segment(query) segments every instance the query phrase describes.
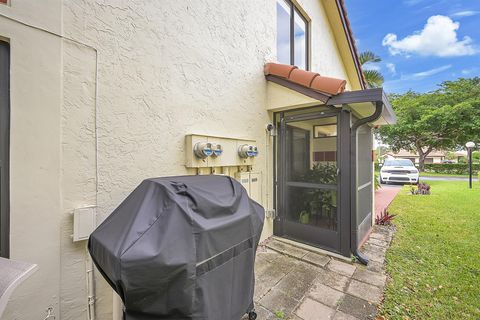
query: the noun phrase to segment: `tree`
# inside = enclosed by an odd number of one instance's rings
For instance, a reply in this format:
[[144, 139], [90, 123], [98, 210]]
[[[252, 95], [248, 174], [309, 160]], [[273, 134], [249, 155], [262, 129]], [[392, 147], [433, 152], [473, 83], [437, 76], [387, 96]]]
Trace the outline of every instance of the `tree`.
[[[374, 88], [381, 87], [384, 81], [384, 77], [379, 71], [372, 69], [365, 69], [363, 72], [366, 81], [369, 88]], [[381, 58], [370, 51], [365, 51], [359, 54], [359, 58], [360, 64], [364, 67], [369, 64], [381, 62]]]
[[402, 149], [418, 153], [420, 169], [423, 172], [425, 159], [432, 150], [445, 150], [462, 148], [468, 140], [478, 141], [480, 137], [480, 81], [478, 77], [472, 79], [461, 79], [443, 82], [438, 90], [429, 93], [421, 94], [411, 91], [401, 95], [392, 95], [390, 99], [397, 116], [397, 125], [381, 127], [378, 132], [381, 140], [389, 145], [395, 151]]

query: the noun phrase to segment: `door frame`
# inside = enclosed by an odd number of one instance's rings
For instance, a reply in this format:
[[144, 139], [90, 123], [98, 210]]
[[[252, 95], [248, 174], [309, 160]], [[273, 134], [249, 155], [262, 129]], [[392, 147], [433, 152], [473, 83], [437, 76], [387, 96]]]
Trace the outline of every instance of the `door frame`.
[[10, 130], [10, 43], [0, 40], [0, 140], [0, 170], [0, 230], [0, 257], [8, 258], [10, 253], [9, 232], [10, 234], [10, 203], [9, 184]]
[[[339, 108], [326, 111], [318, 111], [307, 113], [288, 116], [285, 112], [279, 112], [274, 114], [274, 119], [279, 122], [276, 123], [278, 135], [274, 138], [274, 162], [275, 166], [274, 171], [274, 204], [277, 214], [274, 221], [274, 235], [288, 238], [285, 232], [286, 198], [286, 180], [285, 173], [287, 164], [285, 160], [286, 144], [286, 126], [288, 122], [317, 119], [319, 118], [337, 116], [337, 166], [339, 172], [336, 189], [337, 193], [337, 212], [338, 226], [336, 232], [338, 233], [337, 238], [338, 242], [335, 249], [306, 241], [302, 241], [298, 239], [291, 239], [293, 240], [324, 249], [346, 256], [350, 256], [351, 223], [350, 196], [350, 162], [351, 158], [350, 151], [350, 127], [351, 123], [350, 112], [349, 108]], [[322, 229], [309, 226], [303, 226], [302, 230], [310, 234]], [[321, 239], [320, 235], [315, 236]]]

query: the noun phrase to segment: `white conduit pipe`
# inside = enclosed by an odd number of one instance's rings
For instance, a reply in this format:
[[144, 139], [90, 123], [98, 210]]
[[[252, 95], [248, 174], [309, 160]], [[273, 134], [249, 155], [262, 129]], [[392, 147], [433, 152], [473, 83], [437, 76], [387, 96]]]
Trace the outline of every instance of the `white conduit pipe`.
[[92, 259], [90, 256], [87, 247], [86, 252], [86, 273], [87, 295], [87, 319], [90, 320], [95, 320], [95, 299], [94, 282], [94, 278], [93, 269], [94, 267]]

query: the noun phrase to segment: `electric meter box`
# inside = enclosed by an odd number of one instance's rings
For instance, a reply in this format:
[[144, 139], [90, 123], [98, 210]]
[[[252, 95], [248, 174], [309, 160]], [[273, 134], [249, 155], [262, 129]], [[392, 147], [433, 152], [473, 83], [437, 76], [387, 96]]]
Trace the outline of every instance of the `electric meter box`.
[[261, 177], [262, 177], [261, 173], [251, 172], [239, 172], [236, 174], [236, 178], [240, 183], [247, 191], [249, 197], [255, 201], [260, 204], [262, 203], [262, 181]]
[[[255, 156], [243, 158], [239, 155], [239, 149], [244, 145], [252, 146], [258, 151], [255, 140], [248, 140], [232, 138], [212, 136], [191, 134], [185, 137], [185, 153], [186, 157], [185, 164], [187, 168], [227, 167], [228, 166], [250, 166], [254, 164], [255, 160]], [[212, 154], [208, 156], [200, 155], [198, 151], [199, 147], [208, 146], [212, 149]]]

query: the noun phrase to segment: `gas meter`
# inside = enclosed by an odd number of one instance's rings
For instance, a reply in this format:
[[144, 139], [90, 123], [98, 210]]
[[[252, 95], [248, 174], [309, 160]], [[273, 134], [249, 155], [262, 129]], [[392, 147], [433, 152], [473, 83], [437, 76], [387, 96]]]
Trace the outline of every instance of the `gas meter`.
[[207, 142], [199, 142], [194, 145], [194, 153], [198, 158], [203, 159], [204, 159], [212, 155], [213, 153], [212, 144]]
[[256, 157], [258, 154], [258, 149], [257, 147], [252, 145], [244, 144], [245, 145], [241, 145], [238, 150], [238, 155], [242, 158]]

